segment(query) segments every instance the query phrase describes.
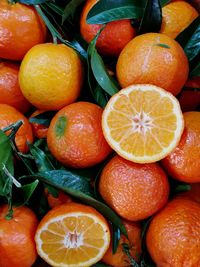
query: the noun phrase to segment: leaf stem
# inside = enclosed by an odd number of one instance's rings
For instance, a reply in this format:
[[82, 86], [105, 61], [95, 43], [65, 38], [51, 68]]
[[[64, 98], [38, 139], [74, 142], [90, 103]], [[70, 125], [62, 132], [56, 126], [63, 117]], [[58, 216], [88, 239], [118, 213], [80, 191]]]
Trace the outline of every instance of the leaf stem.
[[18, 130], [21, 126], [23, 123], [23, 121], [21, 120], [19, 121], [15, 122], [17, 123], [12, 124], [7, 127], [3, 128], [2, 130], [4, 133], [12, 129], [17, 129]]

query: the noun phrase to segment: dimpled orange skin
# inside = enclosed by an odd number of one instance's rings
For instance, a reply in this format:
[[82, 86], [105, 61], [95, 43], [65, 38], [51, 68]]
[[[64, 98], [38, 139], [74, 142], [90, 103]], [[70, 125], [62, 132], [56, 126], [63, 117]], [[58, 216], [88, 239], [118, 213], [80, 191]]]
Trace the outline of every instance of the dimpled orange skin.
[[7, 204], [0, 207], [0, 267], [31, 267], [35, 261], [37, 257], [36, 246], [34, 241], [34, 237], [35, 233], [38, 223], [38, 221], [34, 213], [28, 208], [24, 206], [19, 207], [14, 209], [13, 219], [8, 220], [4, 218], [7, 214], [8, 210]]
[[101, 173], [99, 185], [99, 192], [107, 204], [112, 208], [123, 218], [132, 221], [136, 221], [144, 219], [152, 215], [164, 206], [168, 200], [169, 188], [168, 180], [166, 175], [159, 165], [157, 163], [145, 164], [139, 164], [128, 161], [118, 156], [116, 156], [110, 160]]
[[195, 111], [191, 112], [186, 112], [183, 114], [185, 123], [185, 128], [178, 146], [175, 149], [175, 150], [164, 159], [163, 158], [162, 163], [167, 172], [174, 178], [181, 181], [186, 182], [193, 183], [200, 182], [200, 112]]
[[[32, 129], [33, 131], [33, 135], [38, 138], [40, 139], [45, 138], [47, 137], [48, 127], [47, 127], [44, 125], [33, 122], [31, 122]], [[31, 118], [43, 113], [45, 111], [37, 110], [35, 111], [34, 111], [32, 115], [29, 117]]]
[[0, 0], [0, 33], [1, 31], [0, 38], [0, 57], [2, 58], [14, 60], [21, 60], [29, 49], [35, 45], [44, 42], [46, 37], [46, 28], [44, 22], [40, 18], [34, 8], [30, 6], [18, 3], [14, 4], [9, 4], [7, 0]]
[[173, 3], [170, 3], [162, 8], [162, 23], [160, 32], [165, 34], [171, 37], [171, 38], [175, 38], [186, 28], [193, 22], [193, 20], [197, 18], [199, 14], [198, 13], [196, 9], [188, 3], [184, 1], [177, 1]]
[[[60, 110], [55, 116], [52, 120], [48, 132], [47, 137], [47, 141], [49, 149], [56, 159], [65, 165], [72, 167], [79, 168], [84, 168], [89, 167], [101, 162], [109, 155], [112, 150], [107, 143], [103, 135], [101, 124], [102, 112], [104, 111], [100, 107], [95, 104], [87, 102], [78, 102], [67, 106]], [[67, 120], [66, 127], [62, 136], [57, 136], [56, 129], [60, 118], [64, 117]]]
[[200, 205], [193, 201], [186, 199], [178, 198], [173, 200], [160, 212], [154, 217], [147, 232], [146, 242], [148, 250], [152, 258], [156, 264], [156, 266], [165, 267], [196, 267], [200, 266]]
[[114, 267], [130, 267], [130, 261], [127, 256], [124, 252], [123, 249], [122, 244], [125, 243], [129, 245], [131, 255], [137, 262], [141, 254], [141, 230], [142, 230], [141, 226], [138, 222], [134, 222], [124, 221], [123, 219], [123, 223], [126, 229], [128, 235], [128, 239], [123, 235], [121, 235], [119, 243], [119, 245], [115, 254], [112, 253], [112, 242], [109, 247], [109, 248], [104, 256], [102, 260], [105, 263]]
[[[170, 92], [174, 95], [176, 95], [180, 92], [186, 81], [188, 76], [189, 70], [188, 60], [182, 48], [176, 41], [169, 37], [164, 34], [156, 33], [147, 33], [136, 37], [125, 46], [120, 55], [117, 62], [116, 71], [117, 77], [120, 84], [122, 88], [126, 87], [133, 84], [152, 84], [162, 88]], [[169, 46], [167, 47], [158, 46], [163, 44]]]
[[37, 45], [28, 51], [23, 60], [20, 67], [19, 78], [20, 87], [26, 99], [38, 109], [43, 110], [58, 110], [67, 105], [75, 102], [78, 97], [79, 96], [83, 81], [83, 65], [78, 55], [75, 50], [63, 44], [46, 43]]
[[[20, 127], [15, 136], [15, 142], [17, 147], [19, 151], [24, 153], [28, 151], [28, 147], [27, 142], [31, 143], [33, 142], [33, 138], [32, 129], [30, 124], [26, 117], [21, 113], [15, 109], [15, 108], [5, 104], [0, 104], [0, 129], [2, 129], [9, 126], [10, 125], [17, 122], [17, 121], [21, 120], [23, 121], [23, 125]], [[9, 134], [9, 132], [6, 133]]]
[[14, 107], [18, 110], [23, 113], [27, 112], [30, 107], [30, 104], [24, 97], [19, 86], [18, 78], [19, 66], [18, 64], [7, 62], [1, 62], [0, 65], [0, 103], [10, 105]]
[[[96, 46], [100, 53], [104, 55], [111, 56], [118, 56], [120, 52], [121, 52], [123, 48], [130, 40], [134, 38], [136, 34], [135, 30], [131, 25], [131, 21], [127, 19], [125, 20], [121, 20], [110, 22], [107, 25], [98, 38]], [[82, 12], [80, 20], [80, 31], [83, 38], [89, 43], [95, 36], [102, 27], [102, 25], [100, 24], [87, 24], [86, 19], [88, 14], [90, 10], [98, 1], [96, 0], [88, 0], [85, 5]]]

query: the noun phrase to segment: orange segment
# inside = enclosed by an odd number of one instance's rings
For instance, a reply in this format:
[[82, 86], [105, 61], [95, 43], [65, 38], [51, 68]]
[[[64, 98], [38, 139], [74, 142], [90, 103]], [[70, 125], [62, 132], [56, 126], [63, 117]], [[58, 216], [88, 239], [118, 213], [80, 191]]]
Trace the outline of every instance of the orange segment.
[[102, 258], [109, 246], [110, 240], [110, 234], [108, 224], [101, 214], [91, 207], [75, 203], [69, 203], [57, 207], [49, 212], [42, 220], [37, 230], [35, 238], [38, 254], [47, 262], [52, 266], [67, 267], [82, 267], [90, 266], [97, 262]]
[[184, 125], [182, 113], [177, 99], [170, 93], [158, 87], [151, 85], [133, 85], [121, 90], [110, 99], [103, 113], [102, 122], [102, 126], [105, 138], [111, 147], [120, 155], [126, 159], [134, 162], [143, 163], [155, 162], [167, 156], [177, 145], [181, 137], [183, 131]]

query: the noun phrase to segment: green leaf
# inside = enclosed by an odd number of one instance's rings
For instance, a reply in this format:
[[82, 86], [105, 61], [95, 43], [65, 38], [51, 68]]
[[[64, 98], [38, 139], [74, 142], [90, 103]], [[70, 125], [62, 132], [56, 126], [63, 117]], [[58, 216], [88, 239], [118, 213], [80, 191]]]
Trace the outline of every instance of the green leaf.
[[23, 203], [19, 204], [22, 205], [28, 204], [27, 203], [36, 189], [39, 183], [39, 180], [35, 180], [34, 182], [24, 185], [21, 188], [24, 200]]
[[93, 7], [89, 12], [87, 16], [87, 23], [90, 24], [103, 24], [108, 23], [108, 22], [122, 19], [126, 19], [139, 18], [142, 16], [143, 12], [143, 4], [144, 0], [139, 0], [141, 1], [135, 0], [117, 0], [119, 1], [113, 0], [101, 0], [95, 5]]
[[62, 16], [64, 11], [62, 8], [54, 3], [50, 2], [46, 2], [45, 5], [47, 6], [53, 11], [59, 15]]
[[17, 0], [17, 2], [28, 5], [35, 5], [44, 3], [50, 0]]
[[73, 18], [75, 14], [77, 7], [85, 1], [86, 0], [71, 0], [66, 6], [63, 13], [62, 20], [62, 25], [66, 19], [67, 20], [70, 16], [71, 17]]
[[159, 46], [164, 48], [168, 48], [169, 50], [170, 46], [166, 44], [160, 43], [161, 44], [156, 44], [156, 46]]
[[130, 251], [129, 245], [127, 243], [123, 243], [122, 246], [122, 248], [124, 252], [127, 256], [128, 257], [130, 262], [130, 266], [136, 267], [140, 267], [138, 263], [132, 258]]
[[190, 77], [200, 77], [200, 62], [199, 62], [190, 73]]
[[178, 41], [181, 46], [183, 47], [185, 52], [187, 56], [189, 61], [192, 61], [200, 52], [200, 16], [199, 16], [182, 32], [177, 36], [176, 41]]
[[121, 236], [121, 232], [119, 228], [112, 224], [112, 253], [115, 254], [119, 245], [120, 238]]
[[97, 86], [93, 88], [93, 96], [97, 104], [101, 106], [103, 108], [105, 107], [109, 99], [109, 95], [103, 90], [102, 89], [100, 85], [98, 83]]
[[171, 0], [160, 0], [161, 5], [162, 7], [168, 4], [168, 2], [169, 4]]
[[181, 184], [177, 185], [178, 186], [174, 189], [174, 193], [180, 193], [185, 192], [191, 190], [191, 185], [187, 184]]
[[54, 117], [55, 113], [54, 111], [48, 111], [43, 113], [42, 113], [30, 118], [29, 121], [29, 122], [34, 123], [41, 124], [47, 127], [49, 126], [52, 118]]
[[143, 15], [140, 26], [139, 31], [140, 34], [144, 33], [153, 32], [159, 32], [161, 27], [162, 21], [162, 12], [161, 5], [159, 0], [147, 0]]

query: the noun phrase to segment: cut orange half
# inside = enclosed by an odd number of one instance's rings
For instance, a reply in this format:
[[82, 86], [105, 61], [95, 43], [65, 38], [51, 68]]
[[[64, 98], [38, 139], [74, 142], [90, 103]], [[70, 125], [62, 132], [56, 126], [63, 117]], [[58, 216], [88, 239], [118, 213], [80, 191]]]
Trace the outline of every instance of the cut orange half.
[[158, 87], [151, 85], [133, 85], [121, 90], [111, 98], [107, 104], [103, 113], [102, 122], [103, 133], [108, 143], [119, 155], [128, 160], [138, 163], [148, 163], [158, 161], [167, 156], [177, 145], [180, 140], [184, 127], [183, 117], [178, 100], [170, 93]]
[[36, 232], [35, 238], [38, 254], [48, 263], [52, 266], [61, 267], [83, 267], [90, 266], [99, 261], [104, 255], [109, 246], [110, 238], [109, 226], [103, 216], [91, 207], [75, 203], [69, 203], [57, 207], [47, 213], [40, 223]]

